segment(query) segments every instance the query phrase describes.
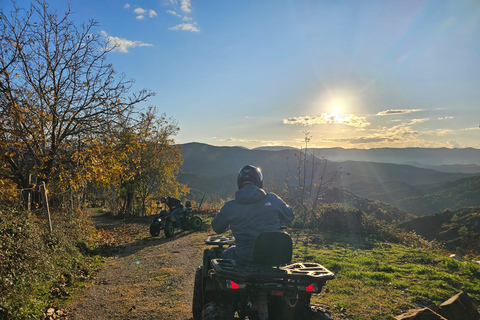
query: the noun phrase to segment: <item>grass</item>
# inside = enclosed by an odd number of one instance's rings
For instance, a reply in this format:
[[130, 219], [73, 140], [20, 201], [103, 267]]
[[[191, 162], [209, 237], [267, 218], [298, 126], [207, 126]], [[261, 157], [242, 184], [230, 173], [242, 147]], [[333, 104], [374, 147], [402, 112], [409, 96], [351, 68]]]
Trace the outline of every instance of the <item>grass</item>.
[[336, 274], [336, 279], [329, 281], [323, 292], [317, 297], [316, 301], [329, 306], [335, 319], [352, 319], [359, 320], [364, 319], [387, 320], [405, 312], [409, 309], [432, 304], [439, 304], [457, 293], [465, 291], [478, 303], [480, 299], [480, 265], [470, 262], [463, 263], [448, 257], [445, 252], [385, 242], [370, 242], [359, 238], [353, 239], [347, 237], [343, 239], [336, 234], [317, 236], [317, 241], [310, 240], [307, 247], [305, 241], [298, 241], [294, 253], [298, 259], [317, 262], [323, 265]]

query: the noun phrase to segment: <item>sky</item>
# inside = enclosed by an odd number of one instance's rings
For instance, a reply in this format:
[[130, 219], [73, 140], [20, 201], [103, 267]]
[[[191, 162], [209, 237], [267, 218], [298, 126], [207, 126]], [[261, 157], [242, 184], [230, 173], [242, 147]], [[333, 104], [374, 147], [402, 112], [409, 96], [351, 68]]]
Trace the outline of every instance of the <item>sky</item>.
[[[117, 72], [135, 80], [134, 90], [149, 89], [157, 93], [143, 107], [151, 106], [177, 121], [181, 131], [174, 138], [177, 143], [199, 142], [220, 146], [243, 146], [249, 148], [264, 146], [303, 146], [306, 134], [310, 138], [309, 147], [375, 148], [390, 147], [394, 148], [415, 147], [480, 148], [480, 2], [476, 0], [365, 0], [274, 0], [69, 0], [73, 11], [72, 19], [78, 24], [93, 19], [98, 21], [96, 32], [117, 48], [107, 56]], [[49, 0], [50, 7], [60, 13], [65, 11], [67, 2], [63, 0]], [[0, 5], [7, 9], [10, 2], [0, 0]], [[31, 1], [21, 0], [16, 4], [27, 6]]]

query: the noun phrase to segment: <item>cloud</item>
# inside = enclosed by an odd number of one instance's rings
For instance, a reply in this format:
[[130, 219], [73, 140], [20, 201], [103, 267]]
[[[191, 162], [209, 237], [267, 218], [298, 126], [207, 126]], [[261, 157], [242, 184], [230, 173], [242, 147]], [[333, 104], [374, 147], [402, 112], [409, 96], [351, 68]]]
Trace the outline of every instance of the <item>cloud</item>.
[[138, 15], [144, 15], [146, 12], [146, 10], [142, 8], [139, 7], [139, 8], [134, 9], [134, 13]]
[[168, 29], [173, 30], [177, 31], [177, 30], [194, 32], [198, 32], [201, 30], [195, 25], [197, 24], [189, 23], [182, 23]]
[[424, 111], [421, 109], [389, 109], [391, 110], [382, 111], [376, 114], [378, 116], [393, 115], [404, 114], [408, 114], [410, 113]]
[[167, 10], [166, 12], [174, 16], [178, 17], [182, 17], [181, 15], [176, 12], [172, 10]]
[[152, 18], [156, 17], [157, 15], [157, 14], [154, 10], [150, 9], [149, 12], [149, 17]]
[[439, 120], [448, 120], [456, 118], [453, 116], [445, 116], [447, 117], [439, 118], [437, 119]]
[[[133, 11], [136, 16], [135, 18], [138, 20], [144, 20], [147, 16], [150, 18], [154, 18], [158, 16], [157, 12], [152, 9], [146, 9], [139, 7], [138, 7], [133, 10]], [[126, 9], [130, 9], [131, 7], [131, 5], [127, 3], [124, 7]]]
[[189, 0], [181, 0], [181, 8], [182, 12], [189, 13], [191, 13], [191, 1]]
[[409, 124], [410, 125], [421, 124], [426, 122], [430, 120], [429, 118], [424, 118], [420, 119], [412, 119]]
[[141, 47], [148, 47], [153, 46], [152, 44], [144, 43], [141, 41], [134, 41], [122, 38], [110, 36], [103, 30], [100, 32], [101, 36], [105, 37], [108, 43], [108, 48], [113, 50], [111, 51], [117, 51], [127, 53], [130, 48]]
[[365, 117], [360, 117], [353, 114], [331, 114], [323, 113], [322, 115], [316, 116], [294, 117], [283, 120], [283, 124], [296, 124], [304, 126], [310, 126], [328, 124], [342, 124], [353, 127], [362, 128], [369, 126], [370, 124]]
[[191, 0], [170, 0], [170, 6], [174, 8], [165, 11], [174, 17], [181, 18], [182, 23], [181, 23], [169, 28], [169, 30], [179, 31], [199, 32], [200, 30], [197, 22], [189, 15], [192, 11]]

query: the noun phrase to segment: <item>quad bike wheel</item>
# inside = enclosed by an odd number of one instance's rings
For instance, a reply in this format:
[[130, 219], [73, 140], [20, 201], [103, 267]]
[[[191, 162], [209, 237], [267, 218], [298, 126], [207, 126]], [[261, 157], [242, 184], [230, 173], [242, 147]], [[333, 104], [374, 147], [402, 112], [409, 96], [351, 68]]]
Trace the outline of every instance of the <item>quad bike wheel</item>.
[[202, 318], [203, 302], [203, 266], [199, 266], [196, 271], [195, 275], [194, 286], [193, 296], [192, 309], [193, 318], [196, 320], [201, 320]]
[[160, 224], [153, 222], [150, 226], [150, 233], [152, 237], [157, 237], [160, 233]]
[[234, 316], [234, 312], [232, 307], [227, 304], [218, 303], [216, 302], [209, 302], [203, 307], [202, 318], [202, 320], [233, 320]]
[[172, 238], [174, 235], [175, 228], [174, 224], [170, 221], [166, 220], [168, 221], [165, 221], [165, 226], [164, 231], [166, 238]]
[[197, 216], [193, 216], [190, 221], [191, 227], [193, 230], [197, 231], [201, 229], [202, 227], [203, 222], [201, 217]]

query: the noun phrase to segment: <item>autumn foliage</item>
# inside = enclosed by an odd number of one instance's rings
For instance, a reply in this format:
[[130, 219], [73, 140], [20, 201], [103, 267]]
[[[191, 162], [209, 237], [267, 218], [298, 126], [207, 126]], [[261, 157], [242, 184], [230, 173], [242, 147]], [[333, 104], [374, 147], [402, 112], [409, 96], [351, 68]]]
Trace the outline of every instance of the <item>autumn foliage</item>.
[[[176, 182], [176, 174], [181, 163], [181, 156], [171, 137], [179, 131], [175, 121], [163, 114], [159, 116], [154, 108], [141, 107], [154, 93], [145, 89], [132, 93], [133, 81], [116, 72], [105, 58], [114, 48], [95, 31], [98, 22], [92, 20], [79, 26], [72, 22], [70, 9], [61, 15], [51, 10], [45, 1], [33, 1], [29, 8], [15, 8], [10, 14], [0, 10], [0, 130], [0, 182], [10, 187], [13, 183], [19, 191], [32, 188], [33, 184], [45, 181], [53, 194], [66, 194], [69, 202], [85, 200], [85, 190], [91, 187], [114, 189], [124, 202], [121, 208], [122, 213], [131, 213], [134, 195], [143, 201], [153, 193], [163, 192], [175, 194], [184, 191], [184, 187]], [[139, 112], [140, 107], [147, 111]]]

